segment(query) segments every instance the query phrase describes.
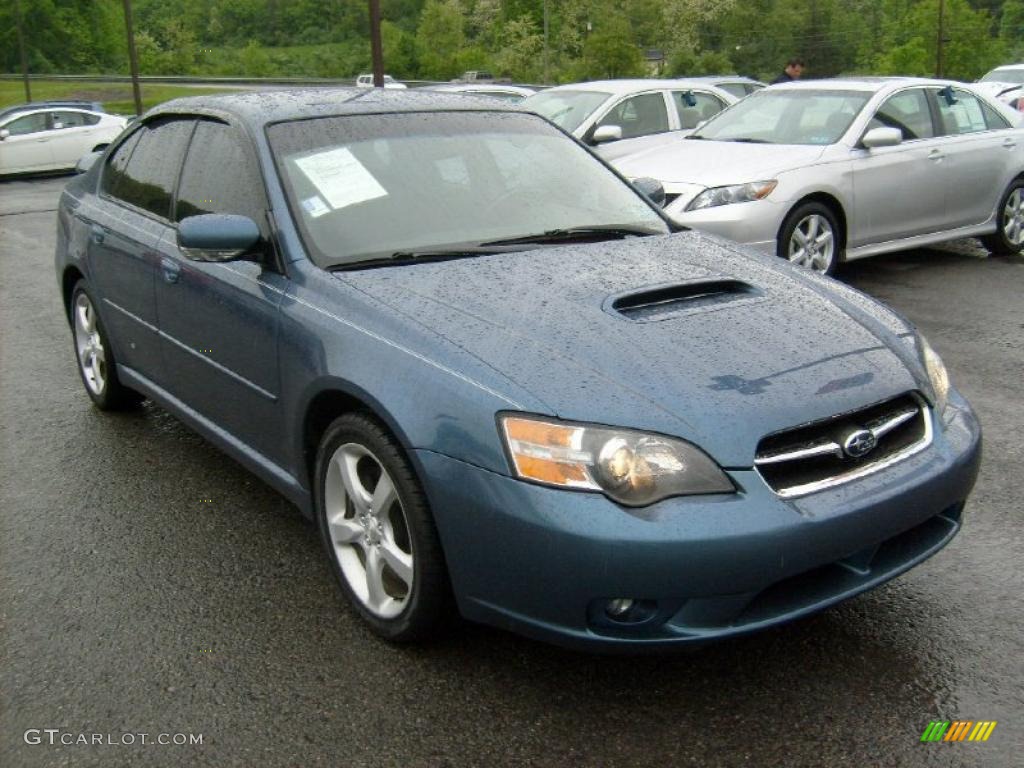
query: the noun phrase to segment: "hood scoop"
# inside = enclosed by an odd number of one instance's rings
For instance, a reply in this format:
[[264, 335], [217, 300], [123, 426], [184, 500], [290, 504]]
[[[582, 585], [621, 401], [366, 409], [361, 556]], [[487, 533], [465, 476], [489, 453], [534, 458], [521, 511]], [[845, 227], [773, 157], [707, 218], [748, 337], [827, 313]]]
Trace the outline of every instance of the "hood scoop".
[[603, 309], [607, 312], [633, 322], [656, 322], [675, 318], [764, 300], [764, 293], [747, 283], [733, 279], [701, 279], [682, 283], [654, 286], [611, 296], [605, 301]]

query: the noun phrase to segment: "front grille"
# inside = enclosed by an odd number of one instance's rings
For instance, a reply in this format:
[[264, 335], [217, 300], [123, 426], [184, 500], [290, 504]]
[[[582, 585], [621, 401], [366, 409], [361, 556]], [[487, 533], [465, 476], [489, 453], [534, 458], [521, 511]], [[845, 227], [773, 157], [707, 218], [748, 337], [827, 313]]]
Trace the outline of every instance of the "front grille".
[[913, 455], [928, 446], [932, 439], [929, 409], [918, 395], [908, 394], [860, 410], [767, 436], [758, 444], [754, 466], [771, 488], [782, 496], [790, 497], [802, 495], [859, 478]]

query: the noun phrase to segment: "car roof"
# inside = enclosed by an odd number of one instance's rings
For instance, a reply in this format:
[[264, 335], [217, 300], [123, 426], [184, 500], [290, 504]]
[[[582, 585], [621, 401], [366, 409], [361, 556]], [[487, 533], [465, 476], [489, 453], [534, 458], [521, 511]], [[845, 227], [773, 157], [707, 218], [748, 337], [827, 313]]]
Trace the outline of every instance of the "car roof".
[[82, 100], [51, 100], [49, 101], [38, 101], [15, 105], [0, 109], [0, 119], [16, 113], [51, 110], [57, 109], [62, 110], [79, 110], [102, 114], [106, 114], [99, 102], [93, 102]]
[[856, 91], [879, 92], [915, 85], [945, 86], [950, 85], [963, 88], [966, 84], [958, 81], [913, 77], [841, 77], [815, 80], [799, 80], [780, 83], [769, 86], [769, 90], [782, 90], [786, 89], [803, 90], [847, 90]]
[[1013, 64], [1001, 65], [991, 70], [992, 72], [1006, 70], [1017, 70], [1024, 69], [1024, 62], [1019, 64]]
[[655, 79], [630, 79], [600, 80], [561, 85], [546, 89], [542, 92], [556, 91], [563, 90], [605, 92], [614, 95], [622, 95], [635, 92], [650, 90], [686, 87], [715, 87], [713, 83], [706, 80], [695, 78], [665, 79]]
[[499, 91], [504, 91], [514, 93], [519, 93], [525, 95], [531, 95], [537, 91], [532, 88], [512, 84], [488, 82], [481, 82], [479, 83], [447, 83], [425, 86], [423, 90], [443, 92]]
[[685, 78], [687, 80], [706, 82], [713, 84], [724, 83], [739, 83], [756, 84], [765, 85], [762, 81], [747, 76], [739, 75], [705, 75], [703, 76], [696, 76]]
[[253, 126], [260, 126], [277, 122], [320, 117], [349, 115], [433, 111], [518, 111], [513, 104], [506, 106], [496, 101], [492, 104], [473, 96], [454, 92], [427, 91], [423, 89], [392, 90], [377, 88], [332, 87], [255, 91], [187, 97], [166, 102], [146, 113], [142, 119], [148, 121], [160, 115], [177, 114], [205, 114], [234, 117]]

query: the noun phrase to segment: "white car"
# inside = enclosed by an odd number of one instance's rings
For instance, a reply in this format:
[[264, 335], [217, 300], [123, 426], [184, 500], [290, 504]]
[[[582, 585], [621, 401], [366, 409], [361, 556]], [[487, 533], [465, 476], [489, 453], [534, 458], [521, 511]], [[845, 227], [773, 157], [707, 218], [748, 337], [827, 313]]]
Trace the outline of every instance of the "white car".
[[[360, 74], [356, 80], [356, 87], [363, 88], [374, 88], [373, 74]], [[407, 89], [406, 85], [397, 81], [391, 75], [383, 75], [384, 89]]]
[[0, 175], [7, 174], [72, 169], [83, 156], [106, 147], [128, 124], [126, 118], [90, 110], [70, 108], [40, 108], [17, 112], [0, 119]]
[[1024, 108], [1024, 70], [1024, 64], [1015, 64], [998, 67], [987, 73], [974, 85], [975, 89], [987, 96], [994, 98], [1019, 110]]
[[482, 82], [480, 83], [450, 83], [423, 87], [421, 90], [426, 91], [463, 93], [478, 96], [488, 97], [515, 104], [536, 93], [535, 89], [508, 84]]
[[529, 97], [519, 104], [522, 108], [539, 114], [596, 149], [597, 153], [607, 160], [632, 154], [658, 141], [647, 138], [675, 131], [688, 131], [737, 101], [737, 97], [706, 81], [670, 79], [638, 79], [597, 81], [552, 87]]
[[666, 213], [683, 225], [714, 233], [779, 256], [819, 272], [831, 273], [841, 261], [977, 235], [992, 252], [1015, 253], [1024, 249], [1024, 130], [1016, 127], [1019, 116], [1007, 106], [983, 96], [960, 82], [908, 78], [866, 78], [797, 82], [771, 86], [745, 98], [690, 135], [612, 163], [628, 178], [656, 178], [664, 188]]

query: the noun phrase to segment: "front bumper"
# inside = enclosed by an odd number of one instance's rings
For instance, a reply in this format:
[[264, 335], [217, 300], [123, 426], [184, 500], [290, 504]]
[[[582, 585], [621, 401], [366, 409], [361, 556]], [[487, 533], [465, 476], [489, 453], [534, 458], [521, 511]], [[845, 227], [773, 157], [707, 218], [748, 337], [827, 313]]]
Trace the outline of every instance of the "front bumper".
[[666, 213], [675, 221], [684, 226], [717, 235], [773, 255], [776, 253], [777, 236], [783, 220], [788, 210], [787, 206], [767, 199], [756, 201], [719, 206], [693, 211], [675, 211], [671, 205], [666, 208]]
[[[610, 650], [686, 645], [742, 634], [806, 615], [870, 589], [918, 564], [942, 548], [960, 529], [963, 505], [973, 485], [980, 460], [980, 427], [966, 402], [954, 395], [931, 448], [890, 468], [839, 487], [797, 499], [781, 500], [752, 469], [729, 471], [740, 490], [738, 494], [670, 499], [643, 509], [626, 510], [600, 495], [545, 488], [499, 475], [430, 451], [417, 451], [446, 555], [456, 597], [464, 617], [570, 647]], [[648, 606], [646, 619], [626, 624], [610, 620], [603, 608], [612, 598], [633, 598]]]

